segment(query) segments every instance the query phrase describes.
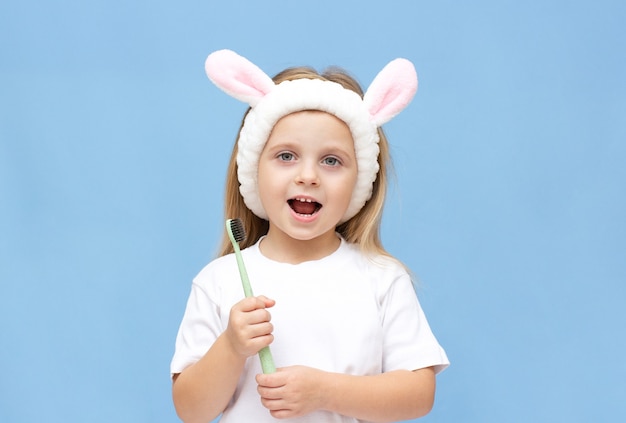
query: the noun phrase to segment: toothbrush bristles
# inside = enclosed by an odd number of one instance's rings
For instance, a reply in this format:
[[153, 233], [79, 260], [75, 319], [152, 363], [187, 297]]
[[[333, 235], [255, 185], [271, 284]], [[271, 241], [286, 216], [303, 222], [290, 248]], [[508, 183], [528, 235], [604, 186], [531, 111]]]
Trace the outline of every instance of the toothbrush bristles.
[[230, 225], [231, 231], [236, 242], [239, 243], [245, 240], [246, 236], [242, 221], [238, 218], [237, 218], [230, 220]]

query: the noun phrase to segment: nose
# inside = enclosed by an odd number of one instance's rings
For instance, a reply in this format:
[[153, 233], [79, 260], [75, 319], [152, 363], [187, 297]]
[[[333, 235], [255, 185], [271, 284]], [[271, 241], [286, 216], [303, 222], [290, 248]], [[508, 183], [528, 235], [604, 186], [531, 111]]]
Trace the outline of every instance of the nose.
[[311, 185], [316, 186], [320, 183], [318, 174], [317, 163], [304, 162], [299, 166], [295, 181], [299, 185]]

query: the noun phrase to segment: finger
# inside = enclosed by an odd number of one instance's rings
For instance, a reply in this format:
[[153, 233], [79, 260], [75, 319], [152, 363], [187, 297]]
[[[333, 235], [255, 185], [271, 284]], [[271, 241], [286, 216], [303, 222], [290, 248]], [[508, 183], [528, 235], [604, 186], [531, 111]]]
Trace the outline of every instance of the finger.
[[279, 368], [276, 373], [268, 374], [257, 374], [255, 378], [258, 385], [265, 388], [275, 389], [285, 386], [285, 382], [282, 377], [278, 374]]
[[254, 324], [270, 322], [271, 320], [271, 315], [268, 310], [262, 309], [257, 309], [247, 313], [246, 317], [249, 324]]
[[232, 306], [231, 311], [231, 315], [232, 313], [233, 312], [246, 312], [257, 309], [254, 305], [254, 299], [250, 298], [244, 298]]
[[272, 336], [273, 329], [273, 325], [270, 323], [262, 323], [258, 324], [250, 325], [246, 330], [246, 334], [248, 338], [252, 339], [259, 340], [264, 337], [268, 337], [268, 346], [273, 340], [273, 334]]
[[264, 401], [268, 403], [272, 401], [283, 399], [280, 391], [278, 388], [270, 388], [263, 386], [257, 385], [257, 391], [262, 399]]
[[235, 305], [240, 311], [244, 312], [248, 312], [253, 311], [259, 309], [265, 309], [266, 307], [264, 301], [256, 297], [248, 297], [250, 298], [245, 298]]
[[281, 400], [266, 400], [262, 398], [261, 399], [261, 404], [266, 408], [272, 412], [272, 414], [281, 411], [288, 411], [285, 405], [286, 404], [283, 404]]
[[274, 338], [273, 335], [269, 334], [270, 335], [265, 335], [257, 337], [254, 338], [250, 340], [249, 344], [253, 350], [253, 354], [257, 354], [261, 349], [268, 346], [272, 343]]
[[275, 300], [269, 298], [263, 295], [261, 295], [257, 297], [260, 301], [262, 301], [264, 305], [266, 308], [273, 307], [275, 304]]
[[285, 401], [279, 398], [280, 399], [270, 399], [262, 397], [260, 399], [262, 405], [269, 410], [274, 412], [282, 410], [288, 410], [289, 406], [285, 403]]
[[279, 419], [284, 419], [292, 417], [296, 416], [293, 410], [287, 409], [281, 409], [273, 410], [275, 409], [270, 409], [270, 413], [274, 418]]

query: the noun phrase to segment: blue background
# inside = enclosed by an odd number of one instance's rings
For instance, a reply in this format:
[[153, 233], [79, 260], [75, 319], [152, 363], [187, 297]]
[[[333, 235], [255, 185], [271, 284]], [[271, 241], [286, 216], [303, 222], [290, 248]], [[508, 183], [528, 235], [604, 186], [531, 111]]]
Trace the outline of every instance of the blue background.
[[626, 3], [619, 1], [397, 1], [377, 2], [322, 0], [309, 4], [290, 1], [3, 1], [0, 13], [0, 422], [176, 422], [170, 396], [169, 361], [192, 278], [213, 256], [222, 230], [222, 192], [227, 159], [245, 106], [221, 93], [204, 76], [203, 61], [212, 50], [231, 47], [271, 74], [291, 65], [342, 65], [366, 86], [386, 62], [401, 55], [415, 62], [421, 85], [413, 104], [386, 126], [398, 175], [389, 198], [383, 229], [384, 244], [419, 276], [419, 294], [431, 324], [454, 364], [439, 377], [436, 407], [423, 422], [615, 422], [626, 418], [626, 82]]

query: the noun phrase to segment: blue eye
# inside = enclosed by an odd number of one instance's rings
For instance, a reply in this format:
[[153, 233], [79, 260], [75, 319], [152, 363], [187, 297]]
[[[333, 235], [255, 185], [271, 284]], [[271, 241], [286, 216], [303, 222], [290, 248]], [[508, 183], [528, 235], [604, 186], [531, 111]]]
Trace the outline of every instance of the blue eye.
[[292, 153], [288, 152], [282, 152], [277, 156], [280, 160], [285, 161], [290, 161], [294, 159], [294, 155]]
[[324, 158], [323, 161], [324, 164], [330, 166], [337, 166], [341, 164], [341, 163], [338, 158], [331, 156]]

